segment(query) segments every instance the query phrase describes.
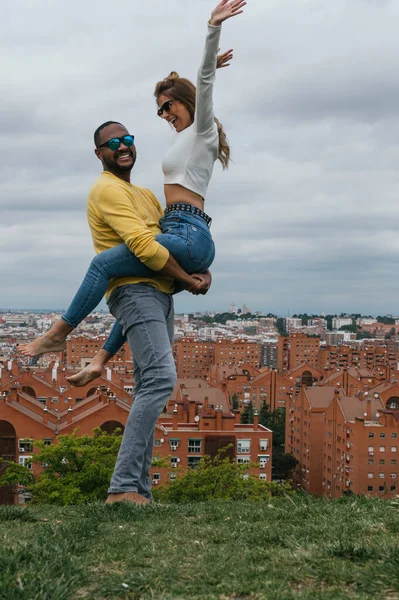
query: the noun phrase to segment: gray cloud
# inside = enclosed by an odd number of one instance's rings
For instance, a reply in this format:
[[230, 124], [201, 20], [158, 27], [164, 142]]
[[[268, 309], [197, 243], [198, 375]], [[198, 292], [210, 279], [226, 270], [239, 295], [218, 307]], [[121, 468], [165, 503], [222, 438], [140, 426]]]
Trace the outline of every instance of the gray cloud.
[[[298, 0], [250, 0], [243, 15], [224, 24], [221, 47], [235, 49], [234, 65], [218, 73], [215, 95], [215, 111], [227, 130], [234, 162], [226, 173], [216, 166], [206, 202], [217, 247], [212, 291], [205, 297], [194, 298], [185, 293], [176, 298], [176, 310], [225, 309], [231, 301], [274, 312], [362, 310], [367, 313], [397, 312], [395, 300], [399, 293], [397, 280], [399, 208], [397, 199], [399, 151], [398, 77], [397, 2], [365, 0]], [[123, 122], [136, 136], [138, 155], [133, 182], [151, 188], [163, 203], [161, 159], [175, 136], [155, 115], [154, 84], [173, 69], [194, 79], [203, 46], [207, 20], [214, 3], [209, 0], [188, 5], [185, 1], [134, 3], [123, 0], [111, 8], [104, 0], [58, 4], [36, 0], [21, 0], [0, 8], [0, 49], [5, 56], [0, 79], [0, 274], [3, 282], [0, 307], [66, 307], [94, 253], [84, 211], [87, 194], [101, 167], [93, 154], [92, 133], [98, 124], [111, 118]]]

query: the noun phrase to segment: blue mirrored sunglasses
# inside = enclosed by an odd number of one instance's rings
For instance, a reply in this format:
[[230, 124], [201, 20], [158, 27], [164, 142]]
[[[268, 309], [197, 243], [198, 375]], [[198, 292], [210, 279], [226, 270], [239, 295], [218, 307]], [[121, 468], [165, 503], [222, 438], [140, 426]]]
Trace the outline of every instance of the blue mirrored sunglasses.
[[98, 148], [100, 148], [105, 147], [105, 146], [114, 151], [119, 149], [121, 143], [128, 147], [134, 145], [134, 136], [132, 135], [126, 135], [120, 138], [113, 138], [98, 146]]

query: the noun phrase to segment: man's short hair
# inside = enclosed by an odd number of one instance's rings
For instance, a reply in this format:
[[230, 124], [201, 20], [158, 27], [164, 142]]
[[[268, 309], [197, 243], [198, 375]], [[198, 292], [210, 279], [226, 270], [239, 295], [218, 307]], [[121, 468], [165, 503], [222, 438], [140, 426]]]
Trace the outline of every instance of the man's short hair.
[[123, 127], [125, 127], [119, 122], [114, 121], [110, 120], [112, 121], [107, 121], [103, 123], [95, 130], [94, 135], [94, 143], [96, 148], [98, 147], [100, 139], [100, 134], [101, 130], [109, 125], [115, 124], [120, 125]]

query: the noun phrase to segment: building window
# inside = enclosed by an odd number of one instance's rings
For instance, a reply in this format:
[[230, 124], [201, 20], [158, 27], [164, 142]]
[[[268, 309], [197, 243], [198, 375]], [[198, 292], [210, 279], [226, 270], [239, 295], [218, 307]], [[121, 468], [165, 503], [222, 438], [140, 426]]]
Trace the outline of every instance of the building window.
[[380, 446], [379, 448], [380, 452], [385, 452], [385, 446]]
[[368, 459], [368, 464], [374, 464], [374, 459]]
[[384, 473], [379, 473], [379, 478], [384, 479]]
[[191, 468], [196, 468], [198, 465], [201, 459], [201, 457], [195, 457], [191, 456], [189, 457], [188, 458], [188, 467]]
[[169, 441], [169, 443], [171, 450], [177, 450], [180, 444], [180, 439], [174, 438], [170, 438]]
[[19, 453], [32, 452], [33, 450], [33, 443], [31, 439], [25, 439], [21, 438], [23, 439], [19, 439], [19, 445], [18, 449]]
[[395, 459], [391, 459], [391, 465], [396, 465], [397, 464], [397, 460]]
[[380, 438], [382, 439], [386, 437], [386, 436], [385, 432], [381, 432], [380, 434]]
[[266, 473], [262, 473], [259, 475], [259, 479], [265, 481], [267, 480], [267, 475]]
[[392, 446], [391, 448], [391, 452], [397, 452], [397, 447], [396, 446]]
[[21, 465], [28, 468], [30, 470], [32, 469], [32, 465], [31, 460], [32, 460], [32, 456], [22, 456], [24, 457], [19, 457], [19, 465]]
[[51, 446], [52, 444], [52, 438], [44, 438], [43, 441], [44, 446]]
[[237, 456], [237, 463], [240, 464], [248, 464], [249, 466], [250, 461], [250, 457], [243, 456], [239, 456], [238, 458]]
[[160, 473], [154, 473], [152, 477], [152, 483], [156, 485], [158, 485], [160, 481], [161, 478]]
[[158, 446], [157, 447], [161, 446], [161, 440], [159, 439], [155, 439], [154, 442], [154, 446]]
[[[258, 456], [259, 462], [259, 467], [261, 468], [265, 468], [267, 463], [270, 462], [270, 455], [266, 455], [260, 456], [260, 455]], [[249, 457], [248, 458], [249, 460]]]
[[397, 476], [396, 473], [391, 473], [390, 475], [391, 479], [396, 479]]
[[397, 434], [398, 433], [394, 432], [391, 434], [391, 438], [393, 439], [396, 439], [397, 438]]
[[369, 472], [368, 474], [368, 478], [371, 479], [374, 477], [374, 474]]
[[179, 464], [180, 460], [178, 457], [171, 457], [171, 467], [176, 468], [178, 467], [178, 462]]
[[267, 450], [268, 446], [268, 440], [260, 440], [260, 450], [263, 451]]
[[374, 450], [374, 446], [369, 446], [368, 448], [368, 452], [373, 452]]
[[246, 440], [240, 439], [242, 440], [237, 440], [237, 453], [240, 454], [249, 454], [250, 452], [250, 440]]
[[170, 473], [170, 481], [173, 481], [177, 479], [177, 474], [175, 473]]
[[385, 486], [381, 485], [379, 487], [379, 491], [382, 492], [386, 491], [385, 490]]
[[368, 437], [370, 438], [374, 438], [374, 432], [369, 432]]
[[188, 452], [191, 453], [201, 453], [201, 439], [189, 439], [188, 442]]
[[384, 459], [380, 459], [379, 462], [380, 465], [384, 465], [385, 464], [385, 460]]

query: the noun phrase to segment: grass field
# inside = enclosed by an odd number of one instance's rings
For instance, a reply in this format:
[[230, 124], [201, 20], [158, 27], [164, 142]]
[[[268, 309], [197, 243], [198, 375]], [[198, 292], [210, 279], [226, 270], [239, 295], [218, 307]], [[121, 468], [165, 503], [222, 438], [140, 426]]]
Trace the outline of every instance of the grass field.
[[382, 599], [399, 600], [399, 502], [348, 498], [333, 502], [299, 496], [291, 498], [272, 498], [269, 503], [215, 502], [201, 504], [139, 507], [123, 504], [106, 506], [99, 504], [71, 507], [0, 507], [0, 596], [1, 600], [132, 599], [270, 600], [307, 599]]

